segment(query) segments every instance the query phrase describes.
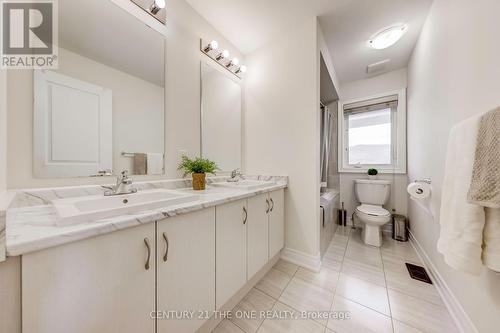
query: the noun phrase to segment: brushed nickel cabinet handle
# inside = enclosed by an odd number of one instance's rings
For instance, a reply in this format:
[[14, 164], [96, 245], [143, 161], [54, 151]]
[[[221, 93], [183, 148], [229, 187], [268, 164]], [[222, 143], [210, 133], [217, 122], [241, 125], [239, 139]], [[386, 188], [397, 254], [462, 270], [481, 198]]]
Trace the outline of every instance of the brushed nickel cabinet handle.
[[169, 244], [169, 240], [166, 232], [164, 232], [163, 235], [163, 237], [165, 241], [166, 247], [165, 252], [163, 257], [163, 261], [166, 262], [168, 260]]
[[147, 258], [145, 266], [145, 269], [148, 270], [150, 269], [150, 265], [151, 251], [150, 243], [148, 237], [144, 238], [144, 242], [146, 246], [147, 250]]
[[246, 224], [248, 217], [248, 215], [246, 207], [243, 207], [244, 217], [243, 224]]
[[270, 203], [268, 199], [266, 197], [266, 213], [269, 213], [270, 209]]
[[270, 209], [271, 213], [273, 211], [274, 207], [274, 202], [272, 198], [270, 198], [270, 201], [272, 205]]

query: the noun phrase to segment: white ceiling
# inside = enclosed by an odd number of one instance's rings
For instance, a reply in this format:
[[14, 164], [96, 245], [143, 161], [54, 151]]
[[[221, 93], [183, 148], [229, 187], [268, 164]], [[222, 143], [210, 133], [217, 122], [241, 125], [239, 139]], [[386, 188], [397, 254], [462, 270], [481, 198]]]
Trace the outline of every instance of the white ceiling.
[[101, 63], [158, 85], [164, 86], [164, 37], [156, 31], [150, 28], [130, 14], [110, 1], [94, 0], [77, 1], [73, 0], [59, 0], [59, 46]]
[[[432, 0], [354, 0], [345, 5], [337, 7], [334, 11], [320, 15], [320, 22], [333, 62], [336, 72], [340, 82], [347, 82], [373, 76], [366, 73], [366, 66], [383, 60], [391, 59], [384, 72], [406, 67], [430, 7]], [[409, 30], [398, 43], [384, 50], [375, 50], [368, 47], [367, 42], [372, 35], [384, 28], [399, 23], [408, 24]]]
[[353, 0], [185, 0], [243, 53], [247, 54], [270, 42], [278, 34], [287, 29], [291, 29], [309, 17], [313, 17], [333, 9], [342, 3], [346, 3]]
[[[419, 34], [432, 0], [185, 0], [243, 53], [247, 54], [263, 46], [274, 39], [278, 34], [286, 30], [290, 30], [310, 17], [319, 16], [321, 26], [325, 36], [339, 80], [345, 82], [367, 77], [366, 67], [371, 64], [388, 58], [392, 59], [386, 71], [405, 67]], [[388, 49], [376, 51], [367, 47], [366, 41], [380, 29], [401, 22], [409, 24], [409, 31], [400, 42]]]

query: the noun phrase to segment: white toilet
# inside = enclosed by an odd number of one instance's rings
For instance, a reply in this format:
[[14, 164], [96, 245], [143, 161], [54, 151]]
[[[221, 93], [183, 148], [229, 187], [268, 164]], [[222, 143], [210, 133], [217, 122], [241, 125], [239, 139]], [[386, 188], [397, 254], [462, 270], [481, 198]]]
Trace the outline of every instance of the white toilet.
[[355, 193], [357, 200], [361, 205], [356, 208], [355, 212], [356, 216], [364, 225], [362, 232], [362, 238], [365, 244], [378, 247], [382, 246], [382, 240], [381, 227], [385, 224], [391, 221], [391, 213], [382, 207], [389, 200], [391, 182], [386, 180], [375, 180], [359, 179], [354, 181]]

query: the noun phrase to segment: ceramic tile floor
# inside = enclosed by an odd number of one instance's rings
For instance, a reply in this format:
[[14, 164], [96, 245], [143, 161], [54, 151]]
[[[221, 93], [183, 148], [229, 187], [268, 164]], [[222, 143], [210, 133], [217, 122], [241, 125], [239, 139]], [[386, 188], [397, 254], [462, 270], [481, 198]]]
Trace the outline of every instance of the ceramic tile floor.
[[[234, 318], [225, 320], [213, 331], [217, 333], [293, 332], [302, 333], [340, 333], [389, 332], [400, 333], [421, 332], [454, 333], [458, 331], [434, 286], [410, 278], [405, 267], [405, 262], [423, 265], [409, 242], [397, 242], [384, 235], [384, 244], [380, 249], [364, 245], [361, 239], [360, 230], [339, 227], [323, 259], [321, 271], [317, 273], [281, 260], [273, 268], [246, 296], [233, 310]], [[338, 314], [349, 313], [351, 319], [319, 318], [292, 319], [303, 312], [314, 314]], [[255, 318], [241, 318], [241, 313], [254, 313]], [[283, 317], [259, 316], [262, 312]]]

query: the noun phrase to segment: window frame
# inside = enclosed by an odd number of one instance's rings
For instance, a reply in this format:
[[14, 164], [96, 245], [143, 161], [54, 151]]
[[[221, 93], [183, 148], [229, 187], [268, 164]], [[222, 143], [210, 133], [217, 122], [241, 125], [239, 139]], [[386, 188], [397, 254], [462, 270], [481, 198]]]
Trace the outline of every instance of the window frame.
[[[406, 130], [406, 87], [400, 90], [392, 91], [355, 99], [340, 101], [338, 112], [338, 140], [339, 144], [338, 151], [338, 169], [339, 173], [366, 173], [369, 168], [375, 168], [382, 174], [407, 174], [407, 158], [406, 143], [407, 139]], [[368, 101], [368, 100], [388, 97], [389, 96], [398, 95], [398, 104], [396, 112], [391, 112], [391, 127], [392, 145], [391, 155], [392, 165], [358, 165], [360, 166], [349, 165], [348, 146], [348, 134], [347, 119], [344, 115], [344, 106], [350, 104]]]

